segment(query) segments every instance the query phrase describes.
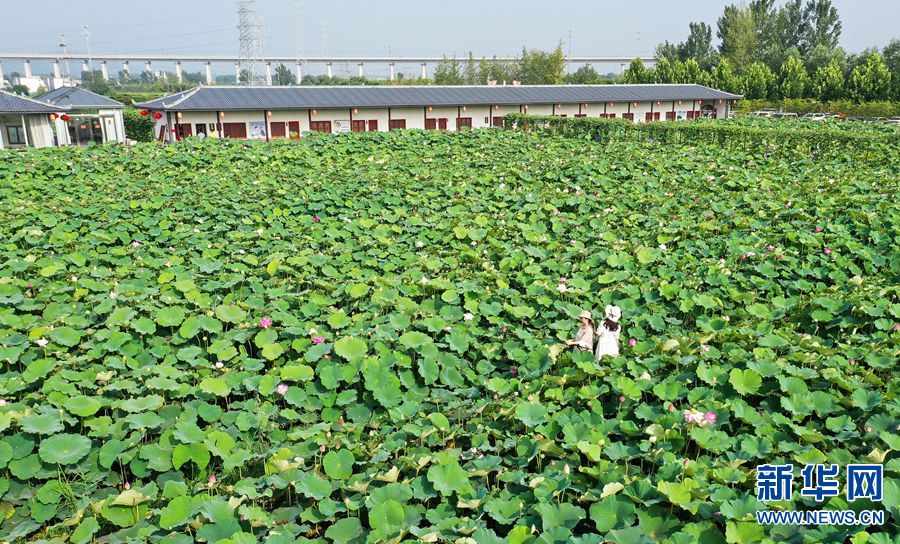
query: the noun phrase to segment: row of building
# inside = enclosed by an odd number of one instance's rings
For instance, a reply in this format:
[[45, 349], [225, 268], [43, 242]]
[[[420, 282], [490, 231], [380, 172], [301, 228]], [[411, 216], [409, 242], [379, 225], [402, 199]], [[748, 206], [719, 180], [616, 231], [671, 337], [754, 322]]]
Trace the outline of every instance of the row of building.
[[[155, 120], [155, 135], [160, 141], [172, 142], [193, 136], [267, 140], [282, 138], [299, 138], [305, 132], [335, 133], [412, 129], [435, 130], [462, 130], [502, 125], [503, 116], [513, 113], [570, 117], [600, 117], [629, 119], [635, 122], [678, 121], [702, 118], [725, 118], [730, 116], [735, 102], [741, 96], [694, 84], [641, 84], [634, 85], [396, 86], [299, 86], [295, 87], [201, 86], [154, 100], [135, 104], [143, 114]], [[32, 140], [50, 145], [76, 145], [91, 141], [122, 141], [116, 123], [121, 121], [121, 104], [78, 88], [62, 88], [34, 100], [17, 97], [32, 107], [40, 107], [54, 129], [54, 135], [42, 139], [32, 135]], [[23, 112], [20, 123], [28, 130], [37, 131], [40, 120], [27, 121]], [[77, 106], [82, 108], [78, 118], [87, 120], [83, 135], [81, 121], [71, 122]], [[7, 119], [0, 98], [0, 126]], [[64, 116], [66, 125], [59, 125]]]

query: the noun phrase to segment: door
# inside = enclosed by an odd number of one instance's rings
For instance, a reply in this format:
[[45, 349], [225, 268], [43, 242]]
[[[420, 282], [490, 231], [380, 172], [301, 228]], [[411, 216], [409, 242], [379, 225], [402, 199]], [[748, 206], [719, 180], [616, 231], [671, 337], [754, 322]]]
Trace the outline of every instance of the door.
[[180, 124], [180, 123], [176, 125], [176, 139], [179, 141], [192, 135], [191, 124]]
[[492, 126], [495, 127], [503, 127], [503, 117], [501, 116], [493, 116], [492, 119]]
[[667, 111], [665, 117], [666, 121], [674, 121], [676, 118], [676, 113], [673, 111]]
[[271, 122], [270, 125], [270, 137], [274, 139], [277, 138], [286, 138], [286, 122]]
[[201, 134], [205, 137], [207, 134], [207, 124], [205, 123], [196, 123], [195, 126], [195, 131], [198, 136], [202, 135]]
[[366, 132], [366, 120], [352, 120], [351, 123], [351, 132]]
[[300, 121], [289, 121], [288, 124], [288, 130], [290, 139], [300, 139]]
[[368, 131], [378, 131], [378, 121], [376, 120], [369, 120], [368, 123]]
[[446, 118], [439, 118], [438, 121], [438, 129], [441, 130], [446, 131], [448, 128], [448, 119]]
[[436, 130], [437, 126], [437, 119], [433, 118], [426, 118], [424, 128], [427, 130]]
[[104, 142], [118, 142], [119, 138], [117, 134], [116, 129], [115, 119], [113, 117], [105, 116], [101, 118], [103, 122], [104, 126]]
[[457, 117], [457, 130], [468, 129], [472, 128], [472, 117]]
[[389, 122], [389, 130], [400, 130], [406, 128], [406, 123], [405, 119], [391, 119]]

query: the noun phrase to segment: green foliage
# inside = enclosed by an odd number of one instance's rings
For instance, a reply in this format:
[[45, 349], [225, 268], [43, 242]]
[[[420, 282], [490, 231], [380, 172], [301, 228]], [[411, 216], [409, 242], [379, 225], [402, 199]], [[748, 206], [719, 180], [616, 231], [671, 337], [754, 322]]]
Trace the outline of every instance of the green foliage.
[[876, 51], [867, 56], [864, 63], [854, 68], [850, 75], [849, 87], [851, 97], [856, 101], [885, 100], [889, 98], [891, 91], [891, 80], [893, 75], [888, 70], [880, 54]]
[[632, 84], [647, 83], [652, 77], [639, 57], [635, 57], [631, 62], [623, 74], [623, 81], [628, 84]]
[[813, 83], [815, 94], [820, 100], [825, 102], [841, 98], [844, 94], [844, 76], [843, 71], [837, 60], [831, 60], [828, 64], [819, 68], [815, 73]]
[[140, 115], [140, 110], [132, 107], [126, 107], [123, 111], [125, 131], [126, 137], [137, 142], [150, 142], [154, 140], [154, 120], [150, 115], [144, 116]]
[[[420, 131], [328, 135], [291, 141], [190, 140], [166, 147], [147, 144], [0, 152], [0, 195], [5, 215], [0, 225], [0, 447], [1, 541], [139, 542], [650, 542], [748, 542], [785, 536], [754, 522], [753, 468], [761, 463], [884, 462], [888, 476], [895, 476], [897, 300], [898, 160], [895, 126], [845, 123], [775, 123], [764, 119], [635, 124], [612, 120], [512, 117], [509, 125], [530, 130]], [[621, 356], [598, 362], [563, 347], [581, 307], [599, 311], [609, 303], [623, 308]], [[846, 527], [797, 527], [790, 540], [844, 542]], [[683, 409], [717, 413], [714, 424], [686, 423]], [[870, 528], [872, 541], [890, 541], [889, 528]], [[895, 486], [885, 486], [885, 507], [894, 504]], [[810, 506], [797, 492], [789, 510]]]
[[788, 58], [782, 66], [779, 77], [779, 87], [780, 95], [786, 99], [795, 98], [803, 98], [810, 84], [809, 77], [803, 64], [799, 58], [793, 56]]
[[565, 57], [561, 41], [553, 51], [544, 51], [535, 49], [527, 50], [523, 48], [521, 58], [519, 62], [520, 66], [519, 78], [523, 84], [559, 84], [563, 83], [565, 64]]
[[752, 99], [765, 99], [775, 90], [775, 77], [771, 70], [765, 64], [758, 62], [753, 62], [747, 69], [742, 80], [742, 88], [745, 98]]

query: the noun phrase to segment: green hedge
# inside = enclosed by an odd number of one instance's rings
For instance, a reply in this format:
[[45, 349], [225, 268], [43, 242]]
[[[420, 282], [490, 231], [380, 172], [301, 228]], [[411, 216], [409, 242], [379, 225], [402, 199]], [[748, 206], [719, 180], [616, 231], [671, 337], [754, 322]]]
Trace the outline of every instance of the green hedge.
[[750, 127], [724, 121], [703, 120], [672, 122], [637, 123], [622, 119], [588, 118], [566, 118], [555, 116], [535, 116], [520, 114], [510, 114], [504, 118], [504, 127], [508, 129], [547, 130], [569, 137], [590, 138], [599, 141], [622, 140], [641, 140], [657, 144], [687, 144], [714, 145], [746, 151], [768, 153], [800, 152], [815, 155], [864, 155], [868, 158], [885, 157], [896, 160], [900, 143], [900, 131], [884, 134], [861, 134], [833, 128]]
[[892, 117], [900, 115], [900, 102], [892, 101], [879, 101], [856, 103], [849, 100], [837, 100], [829, 102], [823, 102], [813, 99], [787, 99], [780, 101], [758, 100], [739, 100], [735, 110], [740, 113], [771, 109], [777, 110], [783, 107], [785, 111], [794, 112], [799, 114], [810, 113], [839, 113], [852, 116], [881, 117]]

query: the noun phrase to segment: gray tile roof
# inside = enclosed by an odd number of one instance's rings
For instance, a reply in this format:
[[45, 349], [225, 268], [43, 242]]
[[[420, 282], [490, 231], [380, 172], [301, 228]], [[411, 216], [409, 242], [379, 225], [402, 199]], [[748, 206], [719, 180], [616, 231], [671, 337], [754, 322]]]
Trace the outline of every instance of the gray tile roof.
[[21, 96], [5, 91], [0, 90], [0, 113], [11, 113], [24, 114], [34, 113], [34, 114], [59, 112], [68, 109], [64, 107], [54, 106], [29, 98]]
[[87, 90], [80, 87], [61, 87], [35, 98], [38, 100], [59, 106], [69, 106], [73, 108], [124, 108], [124, 104], [99, 94]]
[[693, 84], [632, 84], [628, 85], [532, 85], [510, 86], [279, 86], [203, 86], [137, 105], [148, 109], [180, 111], [277, 110], [281, 109], [426, 106], [457, 105], [504, 105], [597, 102], [608, 102], [737, 99], [741, 96]]

